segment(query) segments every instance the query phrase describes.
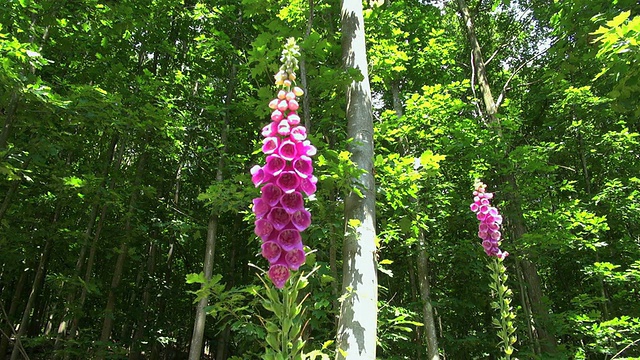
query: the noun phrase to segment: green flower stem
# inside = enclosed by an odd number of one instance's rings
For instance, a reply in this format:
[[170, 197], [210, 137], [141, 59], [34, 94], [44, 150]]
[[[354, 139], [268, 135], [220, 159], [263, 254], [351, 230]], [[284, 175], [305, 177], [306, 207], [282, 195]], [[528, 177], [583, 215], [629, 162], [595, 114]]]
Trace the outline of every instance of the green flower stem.
[[302, 350], [306, 342], [302, 340], [302, 334], [304, 326], [303, 319], [303, 306], [306, 296], [298, 302], [300, 290], [308, 285], [308, 278], [316, 269], [309, 274], [305, 275], [301, 274], [297, 274], [291, 277], [281, 290], [277, 290], [270, 282], [265, 281], [261, 277], [266, 289], [266, 297], [256, 294], [262, 298], [262, 303], [265, 309], [273, 313], [276, 317], [269, 319], [265, 319], [264, 322], [267, 333], [266, 339], [267, 345], [266, 351], [263, 360], [302, 360], [304, 357]]
[[499, 344], [504, 355], [500, 358], [510, 360], [515, 350], [513, 346], [517, 339], [515, 332], [516, 330], [513, 320], [515, 319], [515, 314], [511, 305], [512, 299], [512, 292], [508, 287], [506, 283], [508, 276], [506, 273], [506, 268], [503, 263], [503, 259], [497, 257], [493, 257], [488, 267], [491, 271], [492, 281], [490, 285], [493, 295], [496, 301], [491, 302], [492, 308], [498, 311], [498, 315], [493, 319], [493, 324], [498, 330], [497, 334], [500, 339]]

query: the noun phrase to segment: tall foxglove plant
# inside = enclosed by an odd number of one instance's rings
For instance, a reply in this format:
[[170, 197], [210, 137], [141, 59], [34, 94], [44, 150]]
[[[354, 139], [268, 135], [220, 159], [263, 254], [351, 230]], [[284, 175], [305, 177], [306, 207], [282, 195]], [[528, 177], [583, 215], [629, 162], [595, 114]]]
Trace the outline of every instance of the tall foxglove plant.
[[316, 149], [307, 138], [306, 128], [300, 124], [300, 117], [297, 113], [299, 106], [297, 98], [303, 95], [303, 90], [294, 85], [298, 66], [299, 49], [292, 37], [287, 41], [281, 57], [283, 64], [275, 77], [275, 83], [278, 88], [277, 95], [268, 105], [272, 110], [270, 123], [262, 129], [263, 142], [262, 150], [266, 157], [264, 166], [255, 165], [251, 170], [252, 180], [256, 187], [261, 187], [261, 196], [253, 200], [253, 211], [256, 215], [255, 232], [262, 240], [262, 256], [270, 262], [268, 276], [277, 288], [282, 289], [293, 271], [297, 270], [306, 261], [300, 232], [305, 230], [311, 224], [311, 214], [304, 207], [303, 193], [310, 197], [316, 190], [317, 179], [313, 174], [312, 156], [316, 154]]
[[498, 311], [498, 316], [493, 319], [493, 325], [498, 328], [499, 345], [503, 353], [502, 359], [510, 360], [512, 355], [515, 350], [513, 345], [516, 341], [515, 326], [513, 322], [515, 315], [511, 306], [512, 294], [506, 283], [508, 278], [503, 260], [510, 254], [499, 249], [501, 234], [499, 229], [503, 219], [497, 208], [492, 206], [490, 202], [494, 194], [486, 191], [486, 185], [478, 180], [474, 186], [474, 201], [469, 208], [476, 214], [476, 218], [480, 221], [478, 235], [482, 240], [482, 245], [486, 254], [494, 259], [488, 266], [491, 271], [491, 280], [490, 287], [496, 300], [491, 303], [492, 308]]

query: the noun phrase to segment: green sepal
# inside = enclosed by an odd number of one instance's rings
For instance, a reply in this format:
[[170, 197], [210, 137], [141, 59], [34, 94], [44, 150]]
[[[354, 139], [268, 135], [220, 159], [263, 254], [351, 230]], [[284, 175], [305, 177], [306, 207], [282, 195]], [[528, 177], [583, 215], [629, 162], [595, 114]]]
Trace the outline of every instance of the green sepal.
[[280, 348], [280, 344], [279, 337], [274, 333], [268, 333], [266, 337], [267, 344], [274, 349], [278, 349]]

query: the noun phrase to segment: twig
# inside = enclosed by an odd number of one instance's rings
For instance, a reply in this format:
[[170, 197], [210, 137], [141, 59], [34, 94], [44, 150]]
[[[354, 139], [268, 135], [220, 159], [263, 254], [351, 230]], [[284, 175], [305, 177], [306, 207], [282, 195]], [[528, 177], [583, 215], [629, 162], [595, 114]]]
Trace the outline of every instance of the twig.
[[[3, 306], [2, 309], [3, 315], [5, 320], [10, 327], [13, 334], [15, 336], [14, 347], [18, 347], [18, 349], [22, 355], [23, 355], [24, 359], [29, 360], [29, 358], [21, 342], [18, 337], [14, 327], [13, 326]], [[11, 337], [8, 336], [5, 332], [0, 329], [0, 333], [4, 336], [10, 341], [11, 341]]]
[[621, 354], [630, 347], [639, 342], [640, 342], [640, 338], [639, 338], [629, 344], [617, 353], [611, 358], [611, 360], [615, 359], [617, 356]]
[[496, 109], [499, 107], [504, 99], [504, 97], [509, 86], [510, 81], [529, 63], [545, 53], [555, 44], [562, 38], [558, 36], [558, 38], [551, 42], [548, 48], [536, 54], [522, 63], [511, 75], [505, 83], [501, 92], [496, 102]]

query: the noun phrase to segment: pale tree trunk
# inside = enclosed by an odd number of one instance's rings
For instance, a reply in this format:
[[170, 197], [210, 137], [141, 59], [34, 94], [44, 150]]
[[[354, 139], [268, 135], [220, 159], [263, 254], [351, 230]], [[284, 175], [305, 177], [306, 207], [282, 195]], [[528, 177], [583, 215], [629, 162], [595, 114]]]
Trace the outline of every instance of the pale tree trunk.
[[438, 348], [437, 333], [435, 323], [433, 307], [431, 301], [430, 286], [430, 282], [424, 230], [420, 229], [418, 243], [418, 273], [421, 297], [423, 304], [423, 318], [425, 329], [425, 334], [427, 346], [427, 360], [439, 360], [440, 358]]
[[[45, 275], [47, 263], [50, 255], [53, 242], [52, 236], [48, 236], [39, 261], [38, 266], [29, 297], [26, 304], [18, 330], [11, 355], [11, 360], [17, 360], [22, 348], [21, 339], [26, 333], [36, 298], [39, 294]], [[55, 224], [59, 218], [62, 206], [59, 203], [56, 208], [52, 222]]]
[[368, 76], [362, 1], [358, 0], [342, 0], [341, 12], [343, 63], [345, 70], [358, 69], [363, 77], [363, 81], [352, 81], [347, 90], [347, 133], [349, 138], [353, 139], [348, 148], [352, 155], [351, 159], [364, 173], [357, 179], [353, 179], [362, 192], [362, 197], [353, 191], [345, 198], [345, 238], [343, 248], [343, 278], [342, 289], [343, 297], [337, 331], [336, 359], [376, 359], [377, 296], [377, 257], [375, 221], [375, 184], [373, 174], [373, 159], [374, 155], [371, 93]]
[[[337, 258], [337, 254], [336, 233], [335, 228], [332, 224], [330, 232], [329, 245], [329, 264], [331, 276], [333, 277], [332, 286], [332, 293], [333, 297], [332, 304], [332, 309], [337, 313], [339, 310], [339, 292], [338, 279]], [[334, 325], [337, 325], [337, 317]]]
[[[100, 340], [101, 342], [106, 343], [110, 338], [113, 327], [114, 314], [116, 299], [116, 291], [119, 286], [122, 276], [126, 257], [128, 250], [129, 242], [132, 237], [132, 224], [137, 198], [138, 191], [137, 188], [140, 184], [143, 170], [145, 166], [146, 160], [149, 155], [145, 152], [139, 157], [134, 180], [132, 187], [132, 193], [130, 197], [128, 209], [126, 216], [125, 230], [125, 236], [120, 246], [118, 255], [107, 299], [107, 303], [104, 312], [104, 318]], [[104, 354], [102, 353], [95, 358], [100, 359], [104, 359]]]
[[[199, 360], [202, 352], [205, 323], [207, 313], [205, 310], [208, 304], [208, 297], [204, 297], [197, 303], [193, 333], [190, 346], [189, 355], [189, 360]], [[217, 234], [218, 222], [219, 218], [216, 214], [210, 216], [208, 225], [204, 265], [204, 275], [206, 280], [209, 281], [212, 277]]]
[[[478, 77], [478, 83], [482, 93], [485, 111], [488, 118], [488, 123], [497, 133], [498, 137], [503, 137], [499, 120], [496, 115], [497, 109], [486, 74], [485, 64], [480, 46], [478, 42], [470, 12], [465, 0], [457, 0], [470, 45], [473, 59], [472, 65]], [[527, 290], [536, 327], [534, 334], [539, 336], [543, 352], [555, 352], [556, 338], [547, 330], [549, 319], [549, 312], [543, 301], [542, 286], [535, 264], [523, 258], [521, 262], [522, 271], [527, 284]], [[506, 186], [505, 191], [508, 195], [507, 219], [511, 234], [514, 242], [521, 238], [526, 232], [522, 210], [519, 199], [516, 180], [513, 174], [507, 174], [501, 182]]]
[[[222, 145], [216, 172], [216, 182], [220, 183], [223, 179], [223, 174], [224, 158], [226, 153], [227, 141], [230, 119], [230, 105], [233, 100], [234, 90], [236, 78], [236, 64], [232, 64], [225, 103], [224, 122], [220, 141]], [[205, 310], [208, 304], [208, 297], [204, 297], [197, 304], [192, 337], [189, 352], [188, 360], [199, 360], [202, 352], [204, 332], [207, 312]], [[209, 217], [208, 225], [204, 264], [204, 274], [206, 281], [210, 280], [213, 272], [213, 268], [215, 251], [219, 221], [219, 216], [216, 209]]]

